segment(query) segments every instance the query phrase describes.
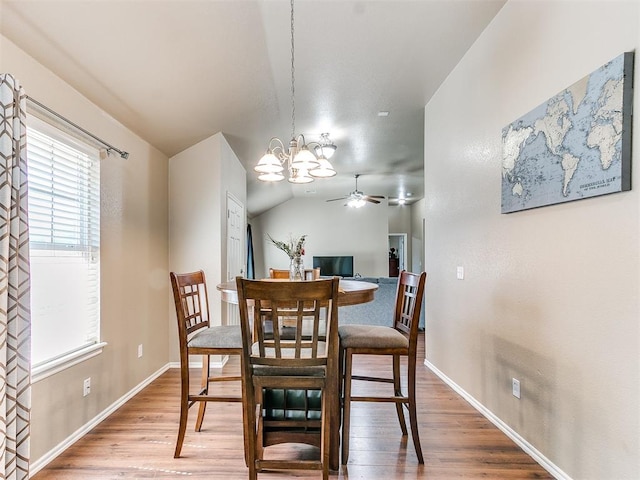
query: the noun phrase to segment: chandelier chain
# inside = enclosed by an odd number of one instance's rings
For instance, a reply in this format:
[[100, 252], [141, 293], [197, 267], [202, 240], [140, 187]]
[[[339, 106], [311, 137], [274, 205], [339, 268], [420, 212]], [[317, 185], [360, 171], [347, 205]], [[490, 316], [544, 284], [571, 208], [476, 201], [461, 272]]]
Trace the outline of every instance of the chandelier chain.
[[[290, 0], [291, 72], [291, 139], [287, 148], [286, 143], [277, 137], [272, 137], [268, 144], [267, 151], [254, 168], [259, 174], [258, 179], [262, 181], [275, 182], [285, 179], [283, 171], [287, 170], [289, 175], [289, 182], [297, 184], [309, 183], [316, 178], [328, 178], [337, 174], [328, 160], [331, 155], [325, 155], [324, 150], [328, 148], [332, 154], [336, 149], [335, 145], [328, 143], [328, 134], [323, 134], [321, 142], [311, 142], [307, 144], [302, 133], [296, 137], [295, 110], [295, 55], [294, 0]], [[311, 153], [310, 147], [315, 147], [315, 153]]]
[[292, 115], [292, 128], [291, 139], [295, 138], [295, 71], [294, 58], [295, 54], [294, 41], [294, 0], [291, 0], [291, 93]]

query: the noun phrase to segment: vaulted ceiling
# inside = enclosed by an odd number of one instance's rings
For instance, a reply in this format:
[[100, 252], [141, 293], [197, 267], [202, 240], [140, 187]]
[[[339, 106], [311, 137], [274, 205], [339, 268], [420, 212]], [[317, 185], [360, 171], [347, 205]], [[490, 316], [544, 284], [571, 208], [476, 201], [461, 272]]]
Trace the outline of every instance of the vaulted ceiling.
[[[297, 0], [295, 6], [295, 131], [313, 141], [326, 131], [339, 148], [331, 161], [339, 174], [331, 180], [318, 180], [308, 185], [266, 184], [258, 181], [252, 170], [273, 135], [289, 141], [292, 120], [291, 87], [290, 2], [278, 0], [83, 0], [0, 0], [0, 32], [112, 116], [170, 157], [217, 132], [223, 132], [248, 173], [247, 211], [253, 216], [292, 197], [336, 198], [354, 190], [354, 174], [360, 173], [358, 190], [395, 199], [404, 194], [415, 200], [423, 197], [423, 110], [432, 95], [503, 5], [506, 0]], [[386, 117], [377, 116], [380, 111], [390, 112]]]

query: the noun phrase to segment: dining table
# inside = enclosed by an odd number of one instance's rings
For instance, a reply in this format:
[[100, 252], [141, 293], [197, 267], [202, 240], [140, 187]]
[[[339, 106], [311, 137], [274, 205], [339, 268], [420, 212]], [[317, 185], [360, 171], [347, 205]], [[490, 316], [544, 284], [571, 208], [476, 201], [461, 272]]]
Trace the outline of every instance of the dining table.
[[[365, 303], [373, 301], [378, 285], [374, 283], [364, 281], [340, 279], [339, 285], [338, 302], [339, 307], [351, 306]], [[330, 412], [331, 434], [329, 458], [329, 468], [334, 471], [339, 470], [340, 434], [341, 412], [340, 399], [338, 394], [334, 399], [330, 399]], [[238, 304], [237, 286], [235, 280], [231, 280], [217, 285], [216, 289], [220, 292], [223, 301], [232, 304]], [[290, 281], [281, 279], [262, 279], [265, 281]], [[335, 379], [339, 381], [339, 372], [336, 372]], [[336, 391], [340, 392], [340, 387]]]

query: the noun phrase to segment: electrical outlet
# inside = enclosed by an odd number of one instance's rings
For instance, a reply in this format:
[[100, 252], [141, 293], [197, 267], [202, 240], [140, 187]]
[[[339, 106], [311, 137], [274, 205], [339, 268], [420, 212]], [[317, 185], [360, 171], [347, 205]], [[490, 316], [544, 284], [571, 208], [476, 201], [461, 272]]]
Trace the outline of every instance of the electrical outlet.
[[137, 354], [138, 358], [141, 358], [143, 355], [143, 345], [141, 344], [138, 345]]
[[519, 399], [521, 398], [520, 381], [514, 378], [512, 378], [512, 392], [513, 396]]
[[90, 394], [91, 388], [91, 379], [90, 377], [86, 379], [85, 379], [83, 383], [83, 396], [86, 396]]

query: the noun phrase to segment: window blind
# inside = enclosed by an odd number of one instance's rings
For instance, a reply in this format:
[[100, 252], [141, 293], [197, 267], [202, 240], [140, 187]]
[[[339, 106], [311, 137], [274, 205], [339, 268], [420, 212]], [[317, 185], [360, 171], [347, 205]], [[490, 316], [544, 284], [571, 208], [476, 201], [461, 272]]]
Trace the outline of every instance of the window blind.
[[32, 118], [27, 131], [28, 188], [31, 271], [32, 334], [32, 365], [37, 366], [95, 343], [99, 341], [100, 292], [100, 239], [99, 150], [45, 123]]

